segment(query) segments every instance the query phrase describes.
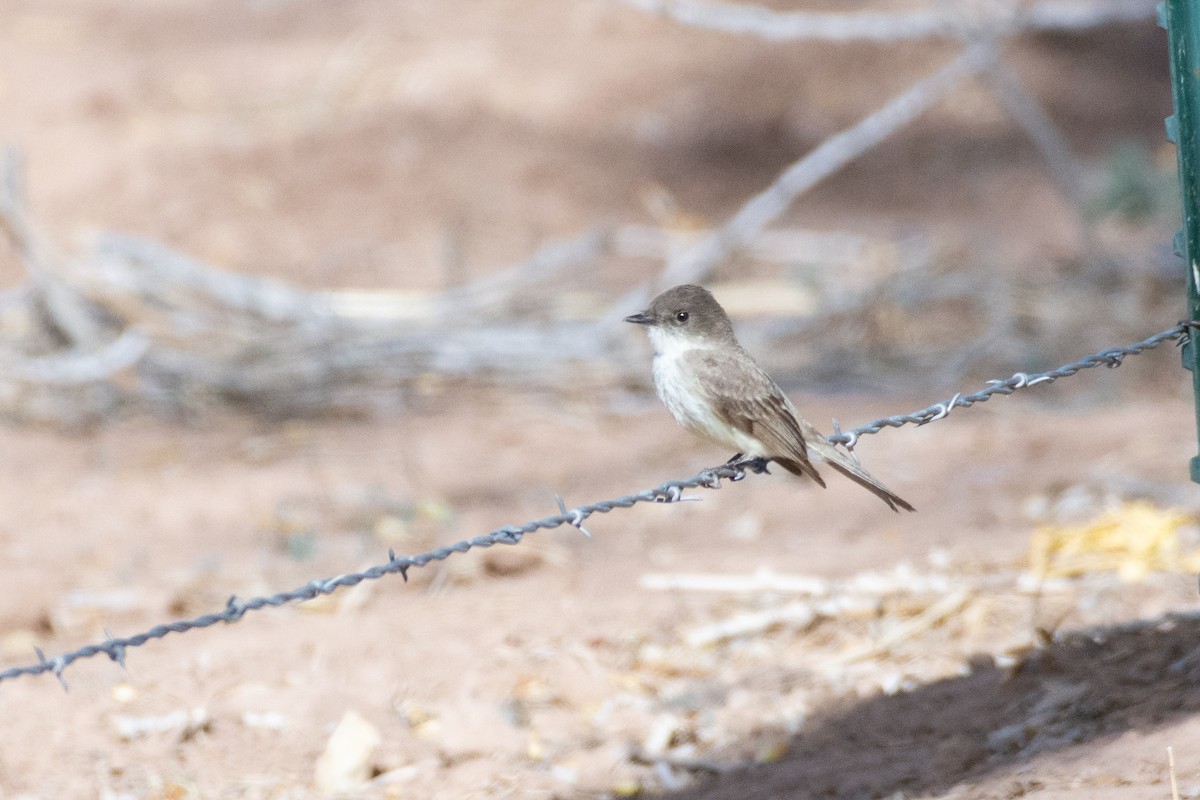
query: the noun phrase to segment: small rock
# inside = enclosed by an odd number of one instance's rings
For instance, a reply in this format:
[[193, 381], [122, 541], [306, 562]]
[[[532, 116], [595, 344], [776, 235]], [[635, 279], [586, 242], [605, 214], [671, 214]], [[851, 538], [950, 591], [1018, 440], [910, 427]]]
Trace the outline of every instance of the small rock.
[[328, 741], [325, 749], [315, 764], [315, 782], [319, 791], [328, 794], [350, 791], [360, 787], [369, 778], [369, 760], [382, 738], [375, 727], [354, 710], [347, 710]]

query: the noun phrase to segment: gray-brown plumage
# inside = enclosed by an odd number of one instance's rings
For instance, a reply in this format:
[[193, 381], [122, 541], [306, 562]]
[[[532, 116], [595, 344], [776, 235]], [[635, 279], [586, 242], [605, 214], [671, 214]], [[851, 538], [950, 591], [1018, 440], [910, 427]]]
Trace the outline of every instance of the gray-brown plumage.
[[810, 477], [822, 487], [826, 484], [812, 462], [821, 460], [885, 501], [893, 510], [914, 508], [879, 482], [844, 453], [829, 443], [813, 426], [799, 416], [791, 402], [772, 379], [737, 342], [731, 324], [723, 308], [708, 291], [699, 286], [685, 285], [672, 288], [656, 297], [646, 311], [627, 317], [626, 321], [644, 325], [655, 349], [653, 372], [657, 394], [675, 419], [685, 428], [703, 438], [747, 456], [769, 458], [794, 474]]

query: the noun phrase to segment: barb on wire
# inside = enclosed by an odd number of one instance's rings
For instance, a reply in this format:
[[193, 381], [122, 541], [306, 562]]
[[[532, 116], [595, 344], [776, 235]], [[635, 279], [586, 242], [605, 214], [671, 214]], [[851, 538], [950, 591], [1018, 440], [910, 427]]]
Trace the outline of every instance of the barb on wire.
[[[514, 526], [504, 526], [491, 532], [415, 556], [399, 556], [389, 550], [387, 562], [360, 571], [312, 581], [293, 590], [242, 600], [232, 596], [222, 611], [155, 626], [143, 632], [118, 638], [105, 631], [106, 640], [49, 658], [36, 646], [37, 663], [0, 671], [0, 682], [50, 673], [67, 689], [63, 671], [77, 661], [104, 654], [124, 668], [127, 651], [168, 635], [241, 620], [248, 612], [309, 600], [367, 581], [398, 573], [407, 580], [407, 572], [473, 549], [518, 544], [527, 533], [569, 525], [589, 535], [582, 523], [593, 515], [631, 507], [641, 503], [669, 503], [698, 498], [684, 497], [685, 490], [699, 488], [720, 489], [722, 478], [740, 482], [748, 473], [766, 473], [766, 459], [748, 459], [707, 469], [696, 475], [667, 482], [641, 492], [567, 509], [559, 497], [560, 514]], [[996, 395], [1011, 395], [1017, 390], [1071, 376], [1083, 370], [1101, 366], [1118, 367], [1127, 356], [1140, 354], [1167, 341], [1183, 341], [1200, 322], [1184, 322], [1130, 346], [1108, 349], [1042, 374], [1018, 373], [1007, 379], [990, 381], [988, 387], [971, 395], [957, 394], [948, 401], [908, 414], [882, 418], [854, 429], [827, 437], [829, 441], [852, 449], [862, 435], [877, 433], [886, 427], [897, 428], [909, 424], [919, 426], [945, 418], [952, 409], [981, 403]]]
[[1071, 376], [1083, 370], [1103, 366], [1114, 368], [1120, 366], [1127, 356], [1140, 354], [1168, 341], [1182, 342], [1193, 328], [1200, 327], [1200, 322], [1184, 321], [1169, 329], [1126, 347], [1110, 348], [1047, 372], [1032, 374], [1019, 372], [1007, 379], [989, 381], [986, 389], [967, 395], [958, 393], [948, 400], [911, 413], [882, 418], [852, 430], [827, 437], [830, 442], [853, 449], [862, 435], [877, 433], [886, 427], [897, 428], [910, 424], [918, 427], [945, 418], [955, 407], [967, 408], [986, 401], [996, 395], [1008, 396], [1021, 389]]

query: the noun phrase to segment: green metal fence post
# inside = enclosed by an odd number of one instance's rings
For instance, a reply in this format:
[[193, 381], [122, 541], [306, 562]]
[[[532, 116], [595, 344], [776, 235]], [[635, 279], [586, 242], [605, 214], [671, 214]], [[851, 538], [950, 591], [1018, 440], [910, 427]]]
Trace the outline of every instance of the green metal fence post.
[[[1175, 250], [1188, 266], [1188, 319], [1200, 320], [1200, 173], [1200, 47], [1200, 7], [1195, 0], [1167, 0], [1158, 7], [1160, 24], [1168, 30], [1174, 113], [1166, 119], [1167, 138], [1176, 144], [1179, 181], [1182, 198], [1183, 227], [1175, 237]], [[1183, 352], [1183, 365], [1192, 372], [1193, 389], [1196, 399], [1197, 431], [1200, 438], [1200, 348], [1189, 338]], [[1191, 458], [1190, 471], [1192, 480], [1200, 483], [1200, 455]]]

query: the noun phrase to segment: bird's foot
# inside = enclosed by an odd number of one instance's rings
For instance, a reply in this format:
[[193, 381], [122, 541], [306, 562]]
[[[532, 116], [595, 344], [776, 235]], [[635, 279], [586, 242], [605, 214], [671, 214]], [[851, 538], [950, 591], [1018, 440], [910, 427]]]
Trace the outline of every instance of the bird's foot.
[[[721, 483], [722, 473], [726, 471], [728, 464], [723, 465], [716, 467], [702, 469], [698, 474], [702, 481], [702, 486], [712, 489], [721, 489]], [[727, 475], [726, 476], [736, 481], [736, 477]]]
[[729, 465], [735, 468], [736, 473], [730, 480], [737, 481], [744, 479], [747, 470], [756, 474], [770, 474], [768, 467], [770, 462], [770, 458], [758, 457], [738, 461]]
[[705, 469], [699, 474], [706, 479], [706, 486], [713, 488], [720, 488], [720, 477], [728, 477], [733, 483], [745, 479], [747, 470], [756, 474], [769, 474], [768, 466], [770, 462], [769, 458], [758, 457], [746, 459], [740, 452], [720, 466]]

